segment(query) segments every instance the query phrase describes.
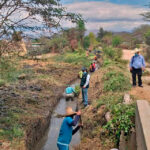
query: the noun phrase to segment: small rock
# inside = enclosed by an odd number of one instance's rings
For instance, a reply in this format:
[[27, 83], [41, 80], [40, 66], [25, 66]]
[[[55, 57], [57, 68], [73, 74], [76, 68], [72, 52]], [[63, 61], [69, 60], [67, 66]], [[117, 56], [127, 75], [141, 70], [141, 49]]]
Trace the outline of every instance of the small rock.
[[132, 103], [132, 99], [131, 99], [129, 94], [126, 93], [124, 96], [123, 104], [127, 104], [127, 105]]
[[111, 114], [112, 113], [108, 112], [105, 114], [105, 118], [107, 121], [108, 123], [111, 119]]
[[24, 80], [26, 78], [26, 74], [20, 74], [22, 75], [18, 76], [19, 81], [20, 80]]

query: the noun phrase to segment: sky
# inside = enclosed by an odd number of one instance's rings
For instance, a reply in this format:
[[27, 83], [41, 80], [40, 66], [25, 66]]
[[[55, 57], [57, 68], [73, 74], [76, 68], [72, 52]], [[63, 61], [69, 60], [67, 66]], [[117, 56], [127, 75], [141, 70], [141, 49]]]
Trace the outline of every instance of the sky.
[[[112, 31], [116, 32], [125, 31], [131, 32], [133, 29], [138, 27], [141, 25], [145, 24], [149, 24], [149, 22], [145, 22], [140, 14], [145, 12], [150, 11], [150, 10], [147, 5], [150, 3], [150, 0], [61, 0], [61, 3], [66, 7], [68, 11], [82, 14], [83, 17], [86, 21], [86, 27], [88, 31], [97, 32], [100, 27], [102, 27], [106, 30]], [[64, 27], [71, 27], [73, 26], [70, 22], [66, 22], [68, 23], [65, 23]]]

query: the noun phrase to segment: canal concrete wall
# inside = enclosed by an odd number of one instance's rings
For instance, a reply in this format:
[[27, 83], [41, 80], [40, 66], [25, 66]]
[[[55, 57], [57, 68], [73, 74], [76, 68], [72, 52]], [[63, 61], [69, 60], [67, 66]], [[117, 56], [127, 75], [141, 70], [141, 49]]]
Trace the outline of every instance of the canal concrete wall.
[[150, 150], [150, 105], [147, 101], [143, 100], [139, 100], [137, 101], [136, 112], [136, 136], [137, 146], [137, 150]]

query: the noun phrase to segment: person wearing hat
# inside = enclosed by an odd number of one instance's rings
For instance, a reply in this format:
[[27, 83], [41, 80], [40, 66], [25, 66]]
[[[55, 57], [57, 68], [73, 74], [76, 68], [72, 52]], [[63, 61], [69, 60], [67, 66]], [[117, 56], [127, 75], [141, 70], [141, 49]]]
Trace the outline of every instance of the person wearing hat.
[[84, 66], [83, 70], [83, 74], [80, 84], [81, 89], [82, 87], [82, 103], [83, 101], [85, 108], [88, 104], [88, 90], [89, 86], [90, 76], [88, 73], [86, 68]]
[[69, 145], [71, 141], [72, 137], [72, 135], [73, 135], [79, 130], [82, 125], [80, 124], [74, 129], [73, 130], [73, 126], [76, 126], [79, 120], [81, 115], [81, 111], [75, 112], [73, 111], [71, 107], [67, 107], [66, 109], [66, 113], [67, 114], [63, 115], [65, 117], [62, 123], [59, 134], [57, 142], [57, 146], [59, 150], [69, 150]]
[[134, 55], [131, 59], [130, 64], [130, 71], [132, 74], [132, 83], [133, 81], [132, 85], [135, 86], [136, 86], [136, 74], [138, 77], [138, 85], [139, 87], [143, 87], [142, 84], [142, 78], [141, 80], [142, 75], [142, 71], [146, 70], [145, 69], [145, 62], [144, 58], [140, 53], [141, 50], [136, 48], [134, 51]]

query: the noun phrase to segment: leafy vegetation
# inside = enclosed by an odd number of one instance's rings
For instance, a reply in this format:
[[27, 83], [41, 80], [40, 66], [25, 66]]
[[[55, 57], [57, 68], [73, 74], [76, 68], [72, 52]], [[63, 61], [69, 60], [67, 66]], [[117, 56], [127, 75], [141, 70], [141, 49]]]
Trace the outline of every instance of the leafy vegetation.
[[[135, 110], [135, 106], [134, 104], [132, 105], [127, 105], [119, 103], [117, 105], [113, 105], [111, 109], [112, 119], [104, 126], [102, 127], [107, 130], [109, 135], [110, 136], [114, 138], [117, 144], [118, 144], [120, 139], [121, 131], [124, 131], [125, 135], [129, 135], [129, 130], [130, 132], [131, 128], [135, 126], [134, 123]], [[114, 136], [115, 134], [115, 138]]]
[[103, 50], [105, 57], [106, 55], [106, 59], [110, 59], [114, 61], [119, 61], [121, 59], [122, 55], [122, 50], [118, 48], [106, 47], [105, 46]]
[[58, 56], [57, 56], [54, 58], [56, 61], [70, 63], [81, 66], [81, 65], [87, 67], [91, 66], [90, 65], [90, 61], [93, 59], [94, 55], [92, 54], [90, 54], [90, 57], [86, 57], [85, 53], [73, 52], [74, 53], [69, 52], [62, 55]]
[[[97, 102], [97, 108], [98, 108], [103, 105], [105, 105], [108, 111], [111, 112], [111, 119], [107, 124], [103, 126], [104, 131], [105, 129], [106, 138], [108, 138], [108, 136], [111, 142], [112, 138], [117, 145], [119, 143], [121, 131], [125, 131], [123, 132], [127, 135], [131, 134], [129, 132], [134, 125], [135, 108], [135, 104], [128, 105], [122, 104], [123, 100], [124, 92], [130, 90], [131, 86], [129, 77], [128, 76], [124, 70], [124, 66], [125, 66], [127, 62], [121, 60], [122, 52], [120, 49], [116, 49], [109, 47], [111, 48], [105, 48], [104, 51], [105, 57], [104, 55], [105, 60], [104, 61], [103, 66], [107, 72], [105, 74], [102, 79], [104, 84], [103, 89], [105, 93], [107, 94], [103, 93], [104, 94]], [[111, 72], [110, 70], [111, 67]]]
[[129, 78], [126, 77], [123, 73], [118, 71], [119, 72], [113, 71], [109, 71], [111, 72], [106, 73], [104, 77], [103, 76], [104, 82], [104, 91], [108, 92], [109, 91], [124, 91], [129, 90], [131, 86], [130, 87], [130, 82]]
[[112, 46], [114, 47], [118, 47], [121, 43], [122, 42], [120, 37], [118, 36], [114, 36], [112, 40]]

